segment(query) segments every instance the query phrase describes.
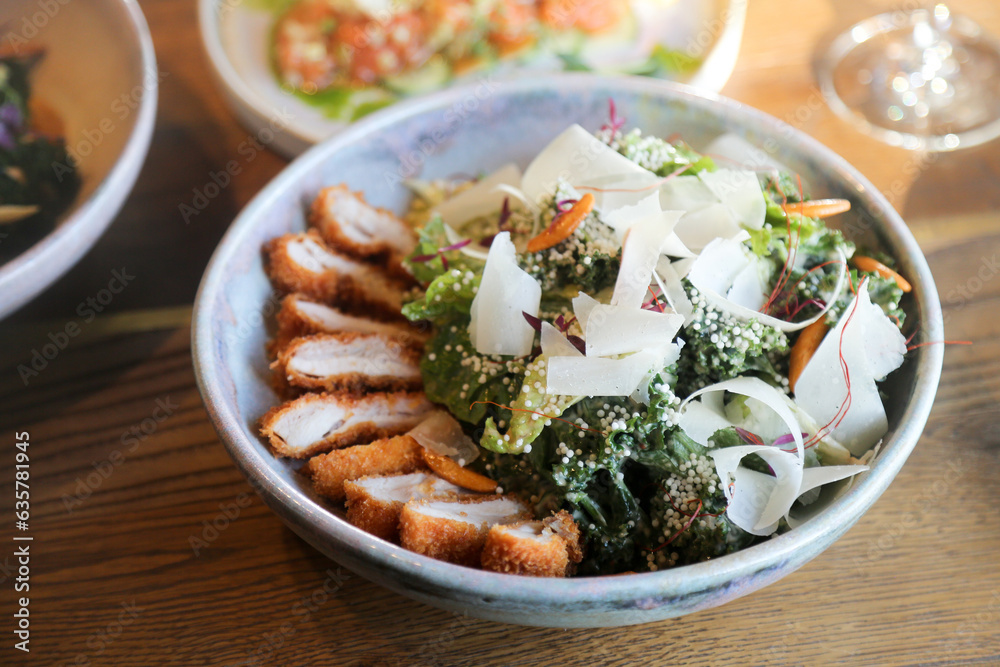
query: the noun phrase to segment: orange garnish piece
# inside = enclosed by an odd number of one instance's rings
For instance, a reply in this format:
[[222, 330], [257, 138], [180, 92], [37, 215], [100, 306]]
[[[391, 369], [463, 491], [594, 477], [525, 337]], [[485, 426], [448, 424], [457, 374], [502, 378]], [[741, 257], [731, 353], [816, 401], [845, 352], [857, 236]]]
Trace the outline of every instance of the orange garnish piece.
[[781, 206], [786, 214], [794, 213], [813, 218], [824, 218], [849, 211], [851, 207], [850, 201], [843, 199], [822, 199], [802, 202], [785, 203]]
[[862, 271], [870, 273], [875, 273], [885, 278], [894, 280], [899, 288], [905, 293], [909, 293], [912, 289], [911, 284], [899, 274], [895, 271], [877, 260], [870, 257], [856, 255], [851, 260], [855, 267]]
[[828, 327], [822, 317], [803, 329], [791, 350], [789, 362], [789, 388], [794, 392], [796, 383], [802, 372], [818, 348], [827, 333]]
[[477, 492], [486, 493], [495, 491], [498, 485], [496, 481], [461, 466], [449, 457], [440, 455], [423, 448], [423, 457], [427, 465], [432, 471], [445, 480], [457, 486]]
[[534, 253], [551, 247], [568, 238], [592, 210], [594, 203], [594, 195], [586, 192], [569, 210], [556, 215], [549, 227], [530, 240], [527, 245], [527, 251]]

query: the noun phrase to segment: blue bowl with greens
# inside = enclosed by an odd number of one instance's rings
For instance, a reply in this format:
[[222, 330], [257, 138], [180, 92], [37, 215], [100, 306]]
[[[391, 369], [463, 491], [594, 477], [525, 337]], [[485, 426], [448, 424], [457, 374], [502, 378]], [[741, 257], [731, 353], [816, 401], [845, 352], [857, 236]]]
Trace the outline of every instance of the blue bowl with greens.
[[213, 423], [239, 468], [266, 502], [290, 528], [329, 557], [377, 583], [422, 602], [472, 616], [517, 624], [562, 627], [603, 627], [650, 622], [714, 607], [759, 589], [800, 568], [844, 534], [887, 488], [916, 444], [931, 409], [943, 359], [940, 346], [918, 347], [882, 385], [889, 428], [867, 470], [816, 512], [800, 517], [795, 527], [738, 551], [705, 561], [650, 572], [551, 579], [521, 577], [471, 569], [430, 559], [374, 537], [349, 524], [342, 513], [318, 497], [292, 461], [275, 457], [257, 433], [258, 418], [279, 401], [272, 388], [266, 352], [267, 322], [279, 306], [262, 265], [261, 246], [278, 235], [305, 230], [308, 203], [326, 185], [342, 183], [365, 193], [370, 203], [403, 213], [413, 197], [405, 182], [410, 178], [433, 179], [464, 173], [487, 173], [511, 161], [525, 168], [543, 147], [574, 122], [593, 132], [608, 122], [608, 100], [613, 98], [618, 115], [650, 136], [679, 135], [696, 150], [722, 135], [735, 135], [802, 177], [815, 198], [850, 199], [853, 211], [832, 224], [851, 241], [895, 258], [897, 271], [909, 278], [913, 290], [897, 304], [911, 326], [924, 332], [928, 340], [943, 340], [940, 306], [927, 264], [900, 217], [866, 179], [829, 149], [778, 120], [730, 100], [661, 81], [564, 74], [531, 79], [500, 80], [488, 88], [475, 86], [453, 89], [394, 106], [356, 124], [297, 159], [247, 206], [224, 237], [205, 274], [195, 307], [193, 335], [194, 363], [199, 385]]

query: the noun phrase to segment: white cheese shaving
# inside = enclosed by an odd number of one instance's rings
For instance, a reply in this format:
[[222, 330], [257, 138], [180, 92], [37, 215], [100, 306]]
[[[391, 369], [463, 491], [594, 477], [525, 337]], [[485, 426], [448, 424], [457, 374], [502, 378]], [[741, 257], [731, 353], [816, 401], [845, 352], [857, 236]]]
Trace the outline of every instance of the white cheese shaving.
[[497, 189], [499, 185], [518, 186], [521, 181], [521, 170], [514, 164], [507, 164], [485, 177], [469, 188], [442, 202], [432, 210], [432, 214], [438, 214], [444, 223], [459, 232], [465, 223], [501, 211], [504, 199], [508, 199], [511, 209], [521, 206], [521, 200], [510, 201], [510, 196], [506, 191]]
[[[758, 309], [763, 305], [752, 288], [753, 273], [748, 273], [740, 279], [748, 282], [734, 286], [734, 282], [745, 269], [755, 271], [760, 269], [746, 269], [757, 259], [736, 239], [719, 238], [712, 241], [692, 264], [687, 277], [704, 298], [717, 308], [745, 321], [755, 319], [763, 325], [774, 327], [787, 333], [800, 330], [824, 316], [830, 305], [836, 302], [846, 283], [846, 257], [838, 250], [840, 258], [838, 280], [832, 293], [825, 296], [828, 305], [815, 315], [798, 323], [791, 323], [762, 313]], [[734, 299], [743, 299], [743, 304]]]
[[745, 170], [720, 169], [714, 172], [702, 171], [698, 176], [717, 198], [729, 208], [738, 222], [751, 229], [762, 229], [766, 213], [766, 204], [758, 178], [754, 172]]
[[523, 313], [537, 317], [541, 296], [541, 288], [537, 281], [517, 265], [515, 251], [509, 232], [500, 232], [494, 239], [491, 245], [479, 288], [471, 306], [469, 332], [473, 345], [480, 354], [524, 356], [530, 353], [533, 345], [535, 331], [525, 319]]
[[[820, 425], [830, 424], [829, 433], [858, 457], [872, 447], [888, 430], [888, 422], [875, 380], [901, 365], [906, 349], [905, 338], [879, 307], [871, 302], [866, 281], [859, 286], [857, 296], [846, 309], [836, 327], [828, 333], [804, 369], [796, 384], [795, 400], [797, 404]], [[842, 362], [851, 383], [848, 389]]]
[[558, 395], [585, 396], [627, 396], [633, 393], [650, 372], [660, 370], [667, 350], [647, 350], [619, 359], [595, 357], [556, 357], [548, 359], [546, 377], [548, 393]]
[[585, 332], [589, 317], [594, 307], [601, 303], [597, 300], [581, 291], [572, 301], [575, 316], [582, 330]]
[[542, 322], [541, 329], [541, 346], [542, 354], [549, 358], [558, 356], [577, 357], [583, 356], [583, 353], [567, 339], [565, 335], [549, 322]]
[[529, 200], [538, 203], [553, 195], [560, 180], [573, 184], [598, 182], [602, 179], [632, 175], [645, 179], [656, 176], [612, 149], [578, 124], [573, 124], [559, 135], [540, 152], [524, 172], [521, 188]]
[[680, 216], [677, 212], [672, 211], [654, 215], [636, 222], [629, 230], [624, 243], [620, 268], [617, 276], [611, 303], [617, 306], [624, 306], [637, 309], [647, 300], [653, 271], [660, 256], [661, 248]]
[[608, 356], [635, 352], [668, 344], [673, 340], [684, 321], [683, 315], [622, 306], [600, 304], [593, 307], [587, 320], [585, 332], [586, 350], [587, 356]]

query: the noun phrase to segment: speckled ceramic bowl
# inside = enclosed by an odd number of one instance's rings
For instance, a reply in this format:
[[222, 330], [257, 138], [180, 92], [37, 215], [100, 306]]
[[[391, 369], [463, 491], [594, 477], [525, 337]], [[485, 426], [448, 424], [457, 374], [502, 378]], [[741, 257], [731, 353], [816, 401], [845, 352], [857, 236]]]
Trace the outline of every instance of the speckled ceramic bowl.
[[[72, 267], [111, 224], [134, 185], [146, 156], [154, 129], [159, 78], [152, 40], [142, 13], [136, 0], [102, 0], [42, 3], [28, 0], [3, 0], [0, 25], [3, 29], [2, 45], [15, 51], [41, 49], [46, 53], [32, 77], [32, 95], [41, 99], [59, 115], [65, 126], [66, 147], [77, 160], [82, 185], [73, 204], [61, 215], [54, 229], [20, 254], [0, 265], [0, 317], [7, 315], [37, 295]], [[22, 226], [13, 231], [0, 229], [9, 233], [26, 233]], [[21, 239], [6, 239], [7, 243], [21, 244]]]
[[712, 561], [661, 572], [610, 577], [536, 580], [469, 569], [422, 557], [371, 536], [345, 522], [342, 514], [317, 497], [290, 462], [274, 457], [255, 433], [255, 422], [275, 402], [264, 348], [276, 303], [261, 262], [261, 244], [276, 235], [305, 228], [305, 207], [323, 185], [342, 182], [365, 192], [371, 202], [402, 212], [409, 198], [401, 180], [412, 176], [433, 177], [488, 171], [512, 159], [523, 165], [571, 121], [592, 129], [604, 123], [609, 97], [631, 124], [662, 137], [678, 132], [696, 149], [721, 132], [733, 132], [766, 149], [810, 183], [813, 196], [847, 197], [855, 204], [848, 235], [879, 245], [897, 258], [915, 289], [904, 304], [929, 339], [943, 339], [940, 306], [927, 264], [903, 222], [871, 184], [833, 152], [780, 121], [735, 102], [659, 81], [561, 75], [454, 89], [393, 107], [357, 124], [303, 155], [259, 194], [233, 224], [210, 262], [196, 302], [193, 336], [195, 370], [210, 416], [236, 463], [271, 508], [298, 534], [342, 565], [390, 589], [432, 605], [478, 617], [520, 624], [565, 627], [625, 625], [653, 621], [713, 607], [762, 588], [801, 567], [840, 537], [885, 490], [917, 442], [931, 408], [943, 359], [940, 345], [915, 350], [887, 384], [890, 431], [872, 469], [831, 506], [796, 529], [754, 547]]

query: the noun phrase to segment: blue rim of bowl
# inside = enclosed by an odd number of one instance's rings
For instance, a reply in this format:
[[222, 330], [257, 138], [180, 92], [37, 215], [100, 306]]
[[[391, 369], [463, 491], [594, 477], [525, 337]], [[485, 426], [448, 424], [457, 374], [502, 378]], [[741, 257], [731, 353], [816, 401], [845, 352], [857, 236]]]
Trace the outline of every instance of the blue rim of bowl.
[[[219, 297], [230, 257], [250, 233], [255, 210], [263, 207], [328, 154], [370, 132], [376, 132], [414, 114], [450, 106], [475, 90], [472, 84], [397, 104], [358, 122], [303, 154], [264, 188], [238, 216], [212, 256], [196, 297], [192, 327], [192, 348], [196, 378], [212, 422], [238, 467], [267, 502], [297, 532], [331, 534], [357, 559], [365, 559], [382, 568], [461, 593], [466, 598], [496, 599], [498, 589], [507, 603], [546, 607], [555, 596], [563, 607], [589, 603], [618, 604], [623, 610], [652, 595], [684, 595], [696, 581], [700, 590], [720, 586], [737, 577], [750, 577], [782, 562], [799, 560], [798, 567], [810, 559], [795, 559], [796, 552], [813, 543], [830, 543], [847, 530], [879, 497], [902, 466], [922, 432], [932, 406], [943, 363], [942, 345], [925, 346], [916, 350], [915, 388], [890, 442], [886, 441], [867, 475], [820, 514], [791, 531], [744, 550], [714, 560], [656, 572], [613, 576], [544, 580], [486, 572], [438, 561], [387, 543], [354, 527], [293, 485], [267, 473], [274, 462], [254, 449], [257, 436], [247, 431], [239, 414], [231, 410], [219, 394], [220, 370], [213, 356], [212, 308]], [[769, 115], [719, 95], [703, 93], [682, 84], [631, 77], [599, 77], [587, 74], [566, 73], [505, 81], [505, 94], [544, 89], [586, 89], [600, 84], [638, 93], [661, 93], [696, 106], [720, 105], [743, 116], [743, 121], [770, 134], [792, 134], [804, 151], [817, 156], [854, 190], [865, 207], [885, 214], [885, 222], [879, 233], [903, 251], [901, 270], [915, 278], [915, 297], [927, 340], [943, 340], [941, 309], [931, 272], [913, 236], [886, 199], [853, 167], [821, 143]]]
[[[0, 267], [0, 294], [11, 293], [15, 284], [24, 283], [20, 276], [29, 275], [37, 281], [34, 286], [24, 291], [15, 299], [0, 303], [0, 318], [14, 311], [33, 299], [72, 268], [112, 223], [136, 182], [150, 145], [155, 125], [158, 95], [158, 73], [154, 46], [147, 22], [136, 0], [120, 0], [127, 12], [139, 43], [143, 76], [143, 92], [135, 125], [124, 148], [109, 173], [85, 201], [78, 205], [68, 218], [58, 223], [55, 229], [20, 255]], [[76, 223], [108, 210], [115, 212], [101, 225], [80, 226]], [[60, 269], [51, 273], [42, 267], [49, 265], [54, 257], [70, 255], [73, 259]], [[44, 280], [37, 280], [38, 276], [45, 276]]]

